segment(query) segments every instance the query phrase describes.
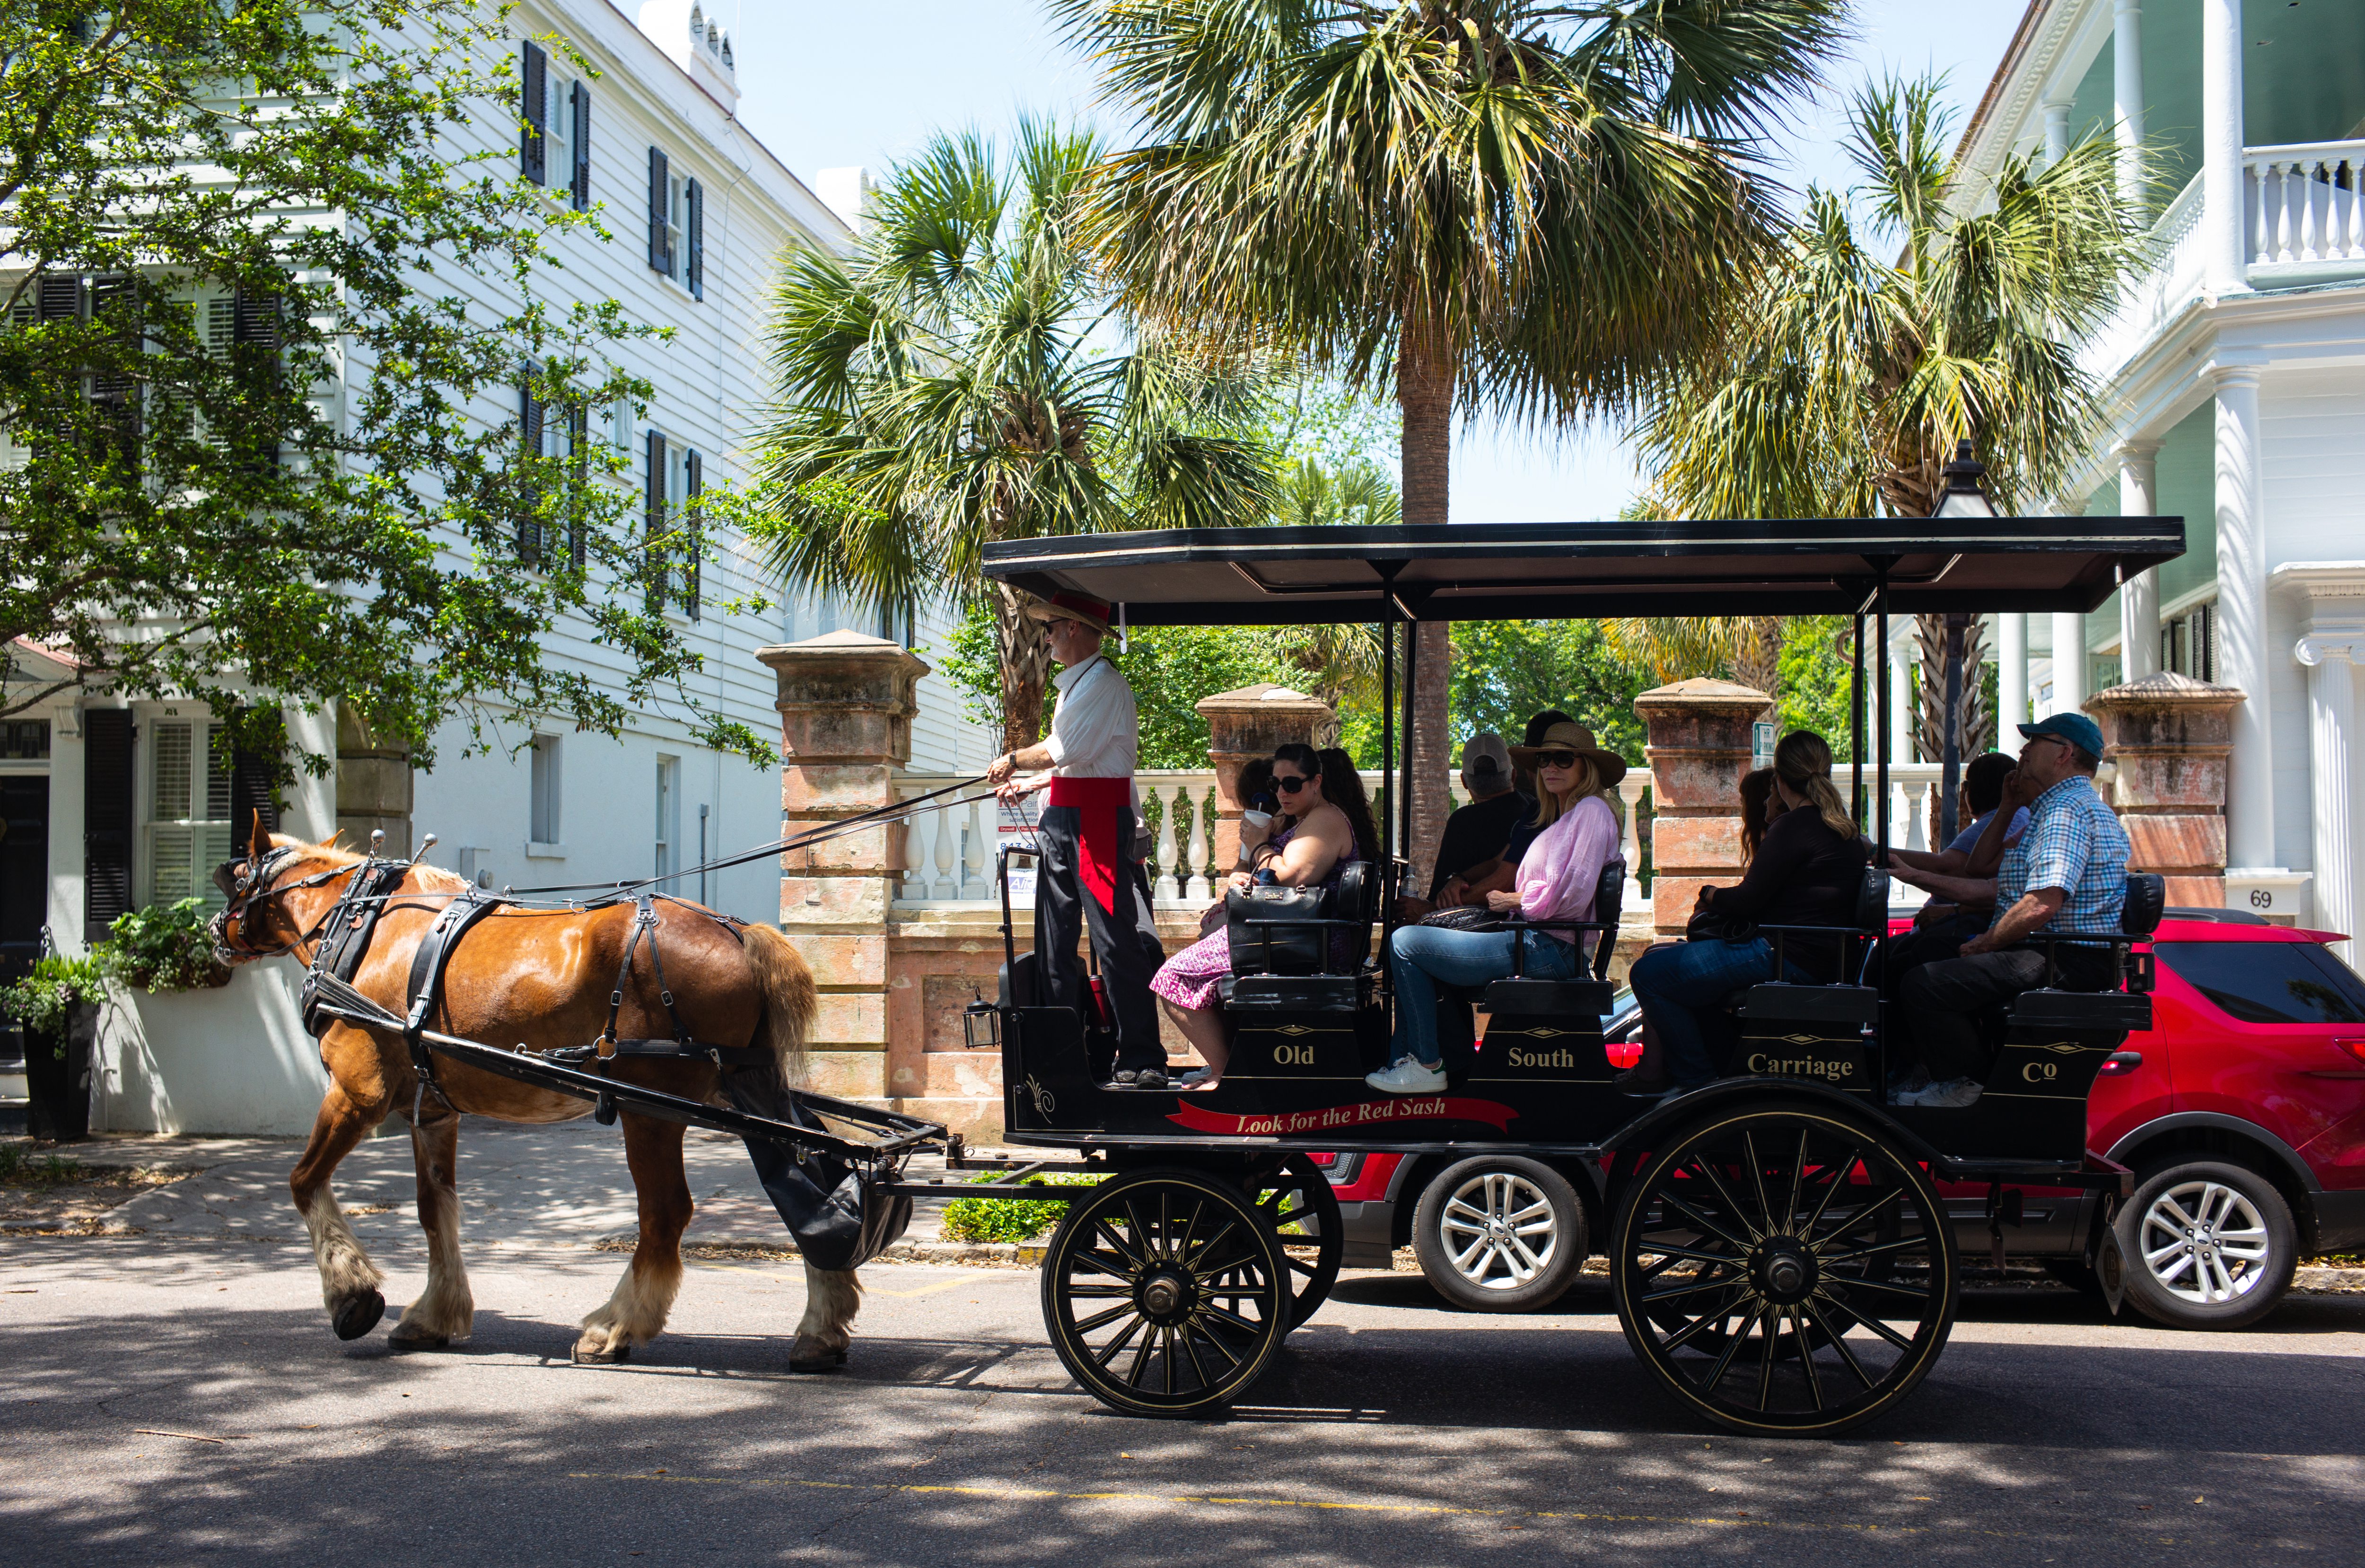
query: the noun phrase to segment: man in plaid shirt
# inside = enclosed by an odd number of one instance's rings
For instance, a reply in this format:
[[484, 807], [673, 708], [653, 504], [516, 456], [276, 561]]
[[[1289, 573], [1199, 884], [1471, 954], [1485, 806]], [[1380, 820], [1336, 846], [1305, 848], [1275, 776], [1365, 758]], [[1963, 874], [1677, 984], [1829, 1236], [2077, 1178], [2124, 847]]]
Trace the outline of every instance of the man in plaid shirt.
[[[2103, 745], [2099, 727], [2081, 714], [2063, 713], [2020, 727], [2026, 742], [2000, 808], [1970, 857], [1970, 870], [1996, 868], [1991, 880], [1892, 869], [1899, 879], [1968, 903], [1993, 899], [1997, 913], [1988, 930], [1962, 945], [1959, 957], [1924, 965], [1907, 973], [1900, 991], [1900, 1009], [1931, 1081], [1898, 1094], [1897, 1103], [1956, 1108], [1976, 1103], [1992, 1052], [1976, 1020], [2046, 980], [2047, 960], [2042, 949], [2018, 946], [2043, 930], [2060, 935], [2115, 933], [2122, 918], [2130, 841], [2093, 784]], [[2117, 983], [2113, 948], [2063, 940], [2057, 950], [2058, 983], [2065, 989], [2101, 991]], [[2002, 848], [2003, 826], [2019, 804], [2030, 807], [2030, 821], [2010, 849]]]

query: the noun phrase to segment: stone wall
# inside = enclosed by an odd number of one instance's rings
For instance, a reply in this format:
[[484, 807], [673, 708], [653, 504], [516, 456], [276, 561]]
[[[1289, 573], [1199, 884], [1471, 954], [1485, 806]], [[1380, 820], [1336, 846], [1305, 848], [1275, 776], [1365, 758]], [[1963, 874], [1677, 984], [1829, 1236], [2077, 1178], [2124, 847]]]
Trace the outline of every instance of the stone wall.
[[2225, 811], [2235, 711], [2246, 693], [2168, 671], [2099, 692], [2083, 705], [2103, 731], [2106, 759], [2116, 765], [2111, 800], [2130, 838], [2130, 869], [2164, 875], [2169, 906], [2218, 907], [2224, 905], [2228, 838]]

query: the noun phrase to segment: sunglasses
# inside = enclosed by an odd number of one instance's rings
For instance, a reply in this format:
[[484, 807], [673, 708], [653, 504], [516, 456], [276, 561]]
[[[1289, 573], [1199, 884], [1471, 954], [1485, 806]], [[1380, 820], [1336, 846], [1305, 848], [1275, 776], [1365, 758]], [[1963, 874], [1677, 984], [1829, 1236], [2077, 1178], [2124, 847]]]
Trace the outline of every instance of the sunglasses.
[[1579, 760], [1579, 754], [1567, 750], [1552, 750], [1537, 753], [1537, 761], [1540, 766], [1566, 769], [1575, 767]]
[[1307, 787], [1313, 781], [1306, 778], [1275, 774], [1273, 778], [1273, 786], [1277, 791], [1284, 793], [1294, 793]]

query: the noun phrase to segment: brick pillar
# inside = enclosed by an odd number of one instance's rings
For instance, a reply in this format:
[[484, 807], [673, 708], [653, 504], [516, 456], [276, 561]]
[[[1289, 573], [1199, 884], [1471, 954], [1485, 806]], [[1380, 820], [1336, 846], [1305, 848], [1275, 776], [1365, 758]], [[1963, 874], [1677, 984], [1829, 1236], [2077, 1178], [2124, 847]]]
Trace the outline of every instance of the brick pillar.
[[1210, 722], [1210, 762], [1216, 773], [1218, 815], [1216, 828], [1215, 863], [1220, 872], [1231, 869], [1239, 848], [1239, 822], [1242, 808], [1236, 790], [1242, 768], [1254, 758], [1270, 756], [1277, 746], [1294, 741], [1311, 745], [1317, 729], [1336, 718], [1330, 707], [1317, 700], [1280, 686], [1262, 683], [1198, 700], [1194, 709]]
[[2167, 902], [2176, 906], [2218, 907], [2224, 904], [2228, 841], [2225, 811], [2235, 710], [2247, 697], [2240, 689], [2164, 671], [2096, 694], [2082, 705], [2104, 733], [2106, 759], [2117, 765], [2112, 800], [2131, 841], [2130, 870], [2159, 872], [2167, 879]]
[[1652, 774], [1653, 905], [1655, 927], [1662, 937], [1681, 936], [1692, 914], [1699, 887], [1737, 881], [1741, 866], [1739, 781], [1752, 759], [1752, 725], [1769, 701], [1765, 693], [1745, 686], [1705, 678], [1688, 679], [1644, 692], [1633, 703], [1647, 730], [1645, 755]]
[[[879, 825], [783, 856], [780, 924], [813, 969], [820, 993], [820, 1009], [809, 1045], [809, 1086], [817, 1091], [856, 1100], [886, 1101], [890, 1095], [887, 1055], [888, 915], [904, 848], [902, 826]], [[788, 835], [892, 802], [894, 770], [909, 761], [916, 682], [930, 667], [897, 644], [851, 632], [836, 632], [800, 643], [759, 648], [756, 657], [775, 671], [783, 737], [783, 833]]]
[[373, 829], [385, 832], [384, 854], [406, 858], [410, 854], [414, 778], [408, 748], [387, 744], [370, 731], [351, 704], [340, 703], [336, 711], [335, 823], [348, 847], [367, 852]]

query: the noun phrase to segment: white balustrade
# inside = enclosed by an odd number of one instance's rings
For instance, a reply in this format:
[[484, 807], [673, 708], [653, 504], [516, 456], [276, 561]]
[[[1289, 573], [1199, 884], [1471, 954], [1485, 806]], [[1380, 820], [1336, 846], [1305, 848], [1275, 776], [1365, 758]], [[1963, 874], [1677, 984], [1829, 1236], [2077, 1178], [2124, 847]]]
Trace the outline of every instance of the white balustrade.
[[2365, 206], [2360, 206], [2360, 174], [2365, 174], [2365, 140], [2247, 148], [2244, 156], [2248, 229], [2247, 260], [2253, 267], [2365, 261]]
[[979, 797], [972, 797], [968, 803], [966, 823], [963, 833], [961, 899], [972, 901], [988, 899], [995, 894], [985, 875], [985, 836], [980, 812]]
[[933, 813], [936, 823], [934, 857], [937, 874], [934, 887], [934, 896], [941, 901], [958, 897], [958, 887], [951, 875], [955, 860], [953, 832], [954, 810], [947, 809]]
[[1651, 775], [1646, 768], [1631, 768], [1616, 787], [1623, 806], [1621, 828], [1620, 853], [1628, 871], [1621, 897], [1621, 909], [1629, 913], [1647, 908], [1640, 877], [1642, 863], [1639, 835], [1640, 807], [1642, 797], [1651, 785]]

